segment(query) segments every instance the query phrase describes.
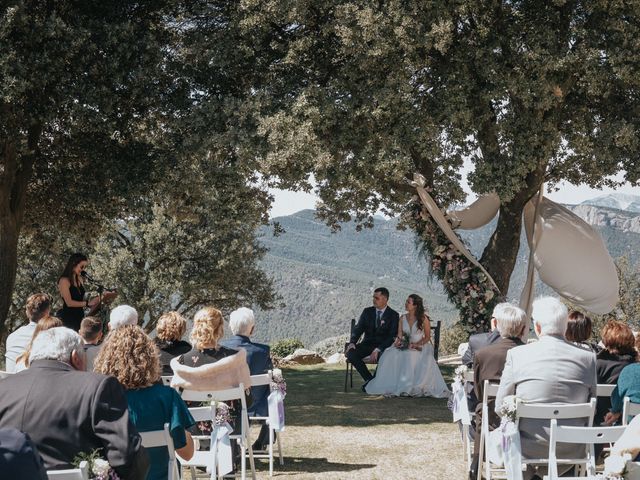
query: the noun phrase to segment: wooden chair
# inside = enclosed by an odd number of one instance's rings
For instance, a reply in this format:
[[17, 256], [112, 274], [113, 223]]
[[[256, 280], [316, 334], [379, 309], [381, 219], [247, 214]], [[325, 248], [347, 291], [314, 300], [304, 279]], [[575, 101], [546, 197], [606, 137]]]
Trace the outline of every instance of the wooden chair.
[[[595, 413], [596, 399], [592, 398], [589, 403], [575, 404], [541, 404], [525, 403], [519, 400], [517, 402], [517, 426], [522, 418], [548, 420], [551, 424], [551, 420], [568, 419], [587, 419], [587, 426], [592, 426]], [[585, 458], [560, 459], [556, 459], [556, 464], [571, 465], [576, 465], [584, 468], [589, 461], [585, 447]], [[523, 469], [528, 465], [548, 465], [550, 458], [540, 458], [526, 459], [522, 458]]]
[[587, 454], [586, 471], [587, 475], [595, 476], [596, 472], [596, 462], [594, 448], [594, 444], [614, 443], [623, 433], [626, 428], [625, 426], [608, 427], [589, 427], [559, 426], [556, 419], [551, 419], [551, 425], [549, 447], [549, 480], [558, 480], [558, 462], [556, 452], [556, 447], [557, 443], [563, 443], [582, 444], [586, 445], [588, 449]]
[[[466, 462], [467, 466], [467, 471], [469, 471], [471, 467], [472, 458], [473, 452], [471, 437], [469, 433], [469, 425], [462, 423], [463, 458]], [[469, 370], [465, 372], [463, 379], [465, 383], [469, 382], [473, 383], [474, 379], [474, 374], [473, 370]], [[470, 410], [469, 414], [471, 418], [475, 417], [475, 412], [471, 411]]]
[[[269, 458], [269, 476], [273, 476], [273, 469], [274, 457], [273, 452], [274, 436], [277, 443], [278, 452], [280, 465], [284, 465], [281, 443], [281, 435], [276, 436], [274, 430], [269, 423], [269, 417], [257, 416], [250, 416], [249, 421], [263, 422], [267, 424], [269, 431], [269, 446], [266, 454], [258, 453], [254, 453], [254, 458]], [[251, 375], [251, 386], [270, 385], [272, 381], [272, 372], [270, 369], [267, 374], [255, 375]]]
[[[253, 480], [256, 478], [254, 458], [252, 446], [250, 439], [250, 432], [248, 419], [244, 385], [240, 384], [238, 387], [220, 391], [203, 391], [183, 390], [181, 394], [183, 400], [197, 402], [225, 402], [235, 400], [241, 401], [241, 423], [240, 434], [231, 434], [229, 438], [238, 442], [241, 450], [241, 479], [246, 479], [246, 451], [248, 450], [252, 475]], [[192, 480], [194, 480], [198, 477], [196, 467], [205, 467], [211, 464], [210, 457], [216, 452], [204, 451], [196, 451], [191, 459], [187, 461], [177, 457], [182, 465], [190, 468]], [[215, 414], [210, 406], [200, 407], [188, 408], [195, 421], [211, 421], [215, 423]], [[212, 474], [205, 474], [206, 478], [210, 478]], [[210, 438], [208, 435], [201, 438]], [[202, 472], [199, 477], [203, 477]]]
[[640, 404], [631, 402], [629, 397], [624, 397], [622, 420], [622, 425], [628, 425], [629, 421], [629, 417], [633, 418], [640, 413]]
[[[434, 357], [437, 363], [438, 360], [441, 326], [442, 323], [439, 319], [434, 327], [431, 323], [431, 336], [434, 348]], [[347, 385], [349, 381], [350, 388], [353, 388], [353, 365], [346, 358], [346, 365], [344, 385], [344, 392], [347, 392]], [[350, 330], [349, 339], [352, 335], [355, 328], [356, 320], [351, 318], [350, 325]], [[377, 363], [370, 361], [368, 356], [363, 359], [365, 364], [370, 364], [374, 365]], [[344, 350], [346, 355], [347, 348], [350, 342], [346, 342]]]
[[49, 480], [89, 480], [88, 468], [88, 464], [86, 461], [82, 461], [78, 468], [73, 469], [59, 470], [55, 470], [47, 471], [47, 476]]
[[169, 453], [168, 472], [167, 480], [179, 480], [179, 475], [174, 444], [170, 433], [169, 424], [165, 422], [163, 430], [159, 430], [146, 432], [139, 432], [142, 440], [142, 445], [146, 448], [166, 447]]
[[493, 474], [497, 474], [504, 475], [504, 469], [492, 468], [491, 464], [486, 456], [486, 440], [489, 436], [489, 415], [490, 415], [488, 403], [491, 398], [495, 398], [497, 394], [499, 386], [499, 383], [492, 383], [485, 379], [483, 390], [481, 428], [478, 452], [479, 454], [478, 459], [477, 480], [481, 480], [482, 478], [483, 464], [485, 472], [484, 472], [486, 480], [491, 480]]

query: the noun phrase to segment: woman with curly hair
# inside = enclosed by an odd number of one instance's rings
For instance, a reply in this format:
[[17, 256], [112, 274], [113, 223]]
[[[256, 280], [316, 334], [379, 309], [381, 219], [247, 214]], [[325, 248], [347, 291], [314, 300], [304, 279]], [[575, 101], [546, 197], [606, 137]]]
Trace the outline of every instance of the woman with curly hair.
[[[172, 360], [171, 365], [174, 373], [171, 386], [185, 390], [208, 391], [223, 390], [236, 387], [241, 383], [245, 386], [245, 391], [249, 397], [251, 381], [245, 351], [226, 348], [218, 343], [224, 335], [222, 313], [218, 309], [211, 307], [205, 307], [196, 313], [193, 320], [193, 327], [190, 336], [193, 346], [192, 350]], [[228, 403], [235, 434], [240, 431], [241, 421], [241, 413], [240, 402], [236, 400]], [[196, 434], [208, 434], [212, 431], [211, 422], [199, 422], [196, 428], [191, 431]], [[234, 461], [237, 465], [239, 458], [239, 450], [234, 442]], [[247, 404], [252, 403], [248, 397]]]
[[[186, 405], [176, 391], [160, 383], [160, 368], [159, 353], [154, 343], [139, 326], [127, 325], [112, 331], [107, 337], [95, 361], [94, 370], [99, 373], [114, 376], [126, 390], [130, 419], [139, 432], [162, 430], [165, 423], [169, 423], [171, 435], [177, 452], [183, 459], [190, 459], [194, 452], [194, 444], [190, 434], [186, 430], [193, 426], [195, 422]], [[146, 480], [167, 480], [167, 468], [169, 457], [166, 448], [159, 447], [148, 449], [151, 467]]]
[[182, 315], [175, 311], [171, 311], [161, 315], [157, 322], [155, 342], [160, 351], [160, 360], [162, 368], [162, 375], [169, 376], [173, 374], [170, 364], [172, 359], [191, 350], [191, 344], [181, 339], [186, 331], [186, 321]]

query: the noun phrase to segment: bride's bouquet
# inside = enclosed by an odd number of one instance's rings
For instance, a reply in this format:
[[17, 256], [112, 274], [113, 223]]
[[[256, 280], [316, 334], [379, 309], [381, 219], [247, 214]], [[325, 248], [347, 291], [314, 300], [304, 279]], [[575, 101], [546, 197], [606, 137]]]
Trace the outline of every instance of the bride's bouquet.
[[401, 350], [405, 350], [408, 349], [411, 342], [410, 341], [410, 334], [408, 333], [403, 333], [403, 335], [401, 339], [400, 340], [400, 345], [397, 347]]

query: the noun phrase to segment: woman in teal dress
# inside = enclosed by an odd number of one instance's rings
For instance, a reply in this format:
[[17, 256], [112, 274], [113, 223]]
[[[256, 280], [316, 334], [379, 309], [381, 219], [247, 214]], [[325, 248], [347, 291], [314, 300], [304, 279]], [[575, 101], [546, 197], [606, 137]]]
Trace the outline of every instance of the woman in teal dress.
[[[162, 430], [165, 423], [168, 423], [176, 452], [181, 458], [188, 460], [194, 455], [194, 441], [186, 430], [196, 424], [184, 402], [175, 390], [161, 384], [161, 369], [158, 350], [154, 343], [140, 327], [128, 325], [114, 330], [107, 337], [95, 362], [94, 371], [116, 377], [126, 390], [130, 419], [139, 432]], [[146, 480], [167, 480], [169, 455], [165, 447], [148, 448], [150, 460], [150, 469]]]

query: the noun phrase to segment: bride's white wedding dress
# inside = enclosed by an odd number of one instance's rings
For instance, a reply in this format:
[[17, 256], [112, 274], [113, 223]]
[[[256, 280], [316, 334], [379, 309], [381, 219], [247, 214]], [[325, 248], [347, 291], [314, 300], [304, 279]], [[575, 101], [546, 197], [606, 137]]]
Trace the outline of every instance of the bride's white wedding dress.
[[[430, 396], [438, 398], [446, 398], [451, 396], [433, 355], [433, 347], [431, 343], [423, 344], [422, 351], [408, 349], [402, 350], [392, 346], [386, 349], [382, 355], [375, 376], [366, 386], [366, 392], [370, 394], [397, 396], [403, 395], [412, 396]], [[400, 320], [402, 322], [403, 334], [410, 334], [410, 341], [415, 344], [423, 339], [423, 332], [417, 329], [417, 321], [410, 328], [406, 315], [403, 315]]]

